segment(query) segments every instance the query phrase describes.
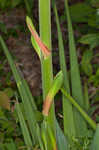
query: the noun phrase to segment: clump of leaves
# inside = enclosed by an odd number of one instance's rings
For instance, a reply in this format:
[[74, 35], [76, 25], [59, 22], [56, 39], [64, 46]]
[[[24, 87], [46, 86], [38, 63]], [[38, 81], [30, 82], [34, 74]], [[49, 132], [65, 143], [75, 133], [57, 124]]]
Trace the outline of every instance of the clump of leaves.
[[89, 150], [90, 149], [90, 145], [92, 140], [92, 137], [87, 138], [89, 137], [83, 137], [77, 138], [73, 137], [72, 139], [73, 143], [70, 148], [70, 150], [76, 149], [77, 150], [82, 150], [80, 149], [85, 150]]
[[0, 142], [4, 143], [8, 141], [12, 138], [17, 137], [15, 138], [19, 137], [20, 139], [21, 133], [20, 129], [16, 123], [15, 116], [13, 116], [11, 112], [1, 107], [0, 108]]
[[98, 87], [99, 85], [99, 70], [98, 68], [96, 72], [93, 76], [92, 74], [89, 79], [89, 83], [93, 83], [95, 87]]
[[85, 50], [85, 52], [83, 54], [81, 62], [81, 66], [84, 73], [88, 76], [92, 75], [93, 70], [92, 66], [91, 61], [93, 57], [93, 51], [91, 50]]
[[80, 40], [79, 41], [80, 43], [89, 45], [90, 47], [90, 49], [92, 49], [96, 47], [97, 46], [99, 46], [99, 41], [98, 43], [99, 39], [99, 34], [97, 33], [92, 33], [94, 34], [89, 34], [82, 36]]

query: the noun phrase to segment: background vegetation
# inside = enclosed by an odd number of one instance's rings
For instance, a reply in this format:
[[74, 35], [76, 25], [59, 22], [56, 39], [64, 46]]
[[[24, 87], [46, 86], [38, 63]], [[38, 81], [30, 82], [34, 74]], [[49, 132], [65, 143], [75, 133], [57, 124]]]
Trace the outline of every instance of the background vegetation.
[[[34, 0], [25, 1], [19, 0], [14, 1], [8, 0], [0, 0], [0, 13], [1, 11], [0, 20], [0, 148], [4, 150], [17, 149], [31, 149], [38, 150], [36, 149], [47, 150], [51, 149], [66, 150], [98, 150], [99, 145], [98, 141], [99, 135], [99, 127], [98, 125], [99, 121], [99, 32], [99, 2], [95, 0], [74, 1], [72, 0], [68, 2], [67, 0], [56, 2], [53, 0], [51, 4], [49, 0], [41, 0], [38, 2]], [[41, 72], [37, 79], [33, 78], [31, 79], [31, 74], [34, 74], [36, 68], [41, 71]], [[34, 55], [34, 62], [38, 62], [38, 66], [31, 65], [33, 60], [30, 61], [30, 55]], [[31, 49], [35, 50], [28, 56], [27, 53]], [[26, 70], [24, 71], [26, 64], [27, 66]], [[35, 93], [40, 90], [39, 94]], [[41, 81], [42, 79], [42, 89], [41, 87]], [[52, 17], [52, 25], [51, 22], [51, 15]], [[30, 85], [32, 81], [34, 84]], [[23, 73], [26, 72], [27, 76]], [[29, 36], [31, 31], [31, 37]], [[38, 82], [40, 77], [40, 83]], [[23, 63], [28, 58], [29, 59]]]

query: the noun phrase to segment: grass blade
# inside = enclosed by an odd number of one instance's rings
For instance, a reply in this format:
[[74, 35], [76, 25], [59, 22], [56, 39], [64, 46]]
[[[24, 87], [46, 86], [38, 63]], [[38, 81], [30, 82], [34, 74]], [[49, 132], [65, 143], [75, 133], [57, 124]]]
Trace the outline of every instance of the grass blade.
[[29, 131], [26, 124], [21, 110], [20, 105], [18, 102], [16, 105], [16, 109], [18, 116], [21, 127], [24, 139], [26, 145], [28, 150], [31, 150], [32, 146], [32, 143], [31, 138], [29, 132]]
[[92, 142], [90, 148], [90, 150], [99, 150], [99, 125], [97, 125], [96, 131]]
[[58, 150], [70, 150], [69, 147], [68, 140], [67, 142], [66, 135], [65, 137], [60, 127], [59, 126], [58, 122], [56, 120], [56, 132], [57, 140], [57, 144]]
[[43, 141], [45, 149], [48, 150], [52, 149], [53, 150], [57, 150], [56, 140], [54, 134], [54, 132], [52, 130], [50, 125], [48, 121], [48, 117], [46, 117], [46, 118], [42, 124], [41, 126], [42, 136]]
[[22, 84], [24, 88], [26, 93], [27, 93], [29, 101], [30, 102], [33, 109], [36, 110], [37, 110], [37, 106], [36, 105], [33, 97], [31, 92], [30, 91], [29, 87], [25, 79], [20, 80], [22, 81]]
[[[69, 13], [68, 0], [65, 0], [65, 4], [67, 17], [68, 26], [69, 42], [70, 58], [70, 65], [71, 79], [72, 91], [72, 95], [73, 97], [82, 108], [84, 108], [84, 103], [82, 89], [80, 78], [80, 74], [77, 60], [76, 51], [75, 43], [74, 38], [72, 26], [70, 15]], [[74, 107], [74, 118], [76, 131], [76, 135], [78, 136], [82, 136], [86, 135], [87, 127], [86, 128], [86, 123], [80, 114], [80, 113], [77, 112], [77, 109], [76, 111]]]
[[[53, 6], [56, 19], [57, 28], [58, 36], [59, 51], [60, 67], [63, 73], [63, 78], [64, 82], [63, 86], [66, 90], [67, 91], [70, 93], [69, 83], [68, 82], [68, 77], [67, 72], [65, 59], [64, 48], [63, 42], [62, 35], [59, 22], [59, 19], [56, 6], [54, 2], [53, 1]], [[68, 136], [70, 141], [71, 141], [71, 137], [74, 136], [75, 136], [75, 129], [73, 116], [73, 112], [71, 103], [67, 100], [65, 96], [63, 94], [63, 113], [64, 125], [64, 129], [65, 135], [67, 135]]]
[[[5, 54], [7, 58], [9, 63], [15, 79], [20, 95], [21, 96], [24, 107], [26, 114], [27, 119], [29, 124], [30, 129], [34, 144], [37, 143], [38, 139], [37, 141], [37, 137], [35, 127], [36, 122], [35, 113], [34, 114], [32, 106], [31, 104], [28, 95], [29, 95], [29, 91], [27, 94], [27, 90], [26, 92], [24, 85], [23, 87], [23, 83], [21, 77], [18, 72], [18, 70], [17, 70], [12, 58], [7, 48], [7, 47], [4, 42], [3, 38], [0, 36], [0, 42], [3, 48]], [[26, 84], [25, 85], [26, 87]]]
[[44, 148], [41, 136], [41, 131], [39, 127], [37, 125], [37, 134], [39, 143], [41, 150], [44, 150]]

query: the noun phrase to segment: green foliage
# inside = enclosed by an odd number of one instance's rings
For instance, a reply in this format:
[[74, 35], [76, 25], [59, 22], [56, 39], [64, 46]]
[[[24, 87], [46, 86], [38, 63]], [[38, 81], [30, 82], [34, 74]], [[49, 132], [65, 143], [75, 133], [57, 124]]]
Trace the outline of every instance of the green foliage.
[[18, 0], [14, 1], [13, 0], [9, 3], [12, 3], [10, 4], [13, 9], [15, 7], [22, 3], [22, 0]]
[[97, 8], [99, 8], [99, 1], [97, 0], [91, 0], [92, 7], [93, 6]]
[[[9, 61], [9, 63], [11, 67], [13, 73], [17, 84], [18, 90], [19, 88], [20, 95], [21, 95], [24, 106], [27, 116], [29, 124], [32, 136], [33, 140], [34, 139], [34, 143], [36, 142], [36, 136], [35, 134], [35, 138], [34, 138], [34, 134], [32, 133], [35, 133], [35, 124], [34, 126], [32, 125], [36, 123], [36, 120], [33, 112], [33, 108], [34, 108], [35, 110], [36, 106], [37, 105], [35, 105], [33, 97], [32, 97], [30, 92], [26, 83], [27, 82], [21, 79], [22, 77], [19, 75], [18, 70], [17, 70], [15, 65], [7, 48], [1, 36], [0, 39], [0, 40], [2, 44], [3, 49], [4, 47], [5, 53]], [[28, 103], [28, 99], [29, 99], [31, 103]], [[25, 99], [26, 101], [26, 102], [24, 101]], [[31, 119], [34, 118], [34, 120]], [[32, 107], [33, 105], [33, 107], [32, 109]], [[31, 104], [32, 102], [32, 105]]]
[[21, 3], [23, 2], [20, 0], [12, 1], [14, 0], [0, 0], [0, 8], [3, 9], [9, 8], [13, 8], [20, 4]]
[[[85, 50], [82, 57], [81, 66], [83, 72], [88, 76], [89, 76], [89, 83], [93, 83], [95, 87], [98, 87], [99, 83], [98, 76], [99, 78], [99, 72], [98, 74], [99, 70], [97, 65], [95, 69], [94, 65], [90, 64], [92, 63], [90, 62], [98, 56], [98, 54], [94, 55], [93, 52], [92, 48], [93, 49], [94, 49], [99, 46], [99, 41], [98, 43], [99, 39], [99, 34], [97, 33], [92, 33], [94, 34], [89, 34], [82, 36], [80, 40], [78, 41], [83, 44], [87, 44], [90, 48], [89, 50]], [[93, 69], [95, 73], [93, 75]]]
[[79, 23], [82, 22], [88, 22], [88, 20], [90, 17], [91, 16], [94, 14], [95, 10], [94, 8], [93, 8], [89, 5], [85, 3], [79, 3], [72, 5], [70, 8], [70, 12], [72, 21], [75, 22]]
[[90, 138], [86, 137], [81, 137], [79, 138], [80, 139], [76, 138], [71, 139], [73, 140], [73, 144], [71, 145], [70, 150], [76, 149], [77, 150], [81, 150], [79, 149], [85, 150], [89, 150], [90, 145], [91, 141], [91, 136]]
[[98, 68], [95, 75], [91, 75], [89, 79], [89, 82], [94, 84], [95, 87], [98, 87], [99, 83], [99, 70]]
[[0, 0], [0, 8], [4, 9], [8, 7], [9, 5], [10, 7], [10, 3], [9, 2], [11, 1], [3, 0], [4, 1]]
[[85, 52], [83, 54], [81, 64], [82, 69], [85, 74], [89, 76], [92, 75], [93, 70], [92, 67], [91, 62], [93, 55], [93, 51], [91, 50], [85, 50]]
[[20, 0], [14, 0], [16, 1], [12, 0], [0, 0], [0, 6], [1, 10], [7, 10], [5, 9], [10, 8], [11, 9], [16, 7], [22, 4], [25, 4], [26, 9], [29, 16], [33, 15], [32, 14], [33, 2], [33, 0], [27, 0], [29, 1], [25, 0], [24, 1]]
[[[67, 73], [62, 35], [60, 27], [59, 19], [57, 9], [55, 5], [55, 1], [53, 1], [53, 6], [55, 14], [58, 34], [59, 53], [60, 67], [61, 71], [60, 71], [53, 80], [52, 58], [51, 51], [51, 27], [50, 0], [46, 0], [42, 1], [40, 0], [39, 3], [40, 39], [38, 34], [32, 34], [31, 40], [34, 47], [36, 51], [39, 56], [41, 63], [42, 80], [43, 94], [43, 99], [41, 98], [42, 103], [44, 100], [43, 111], [43, 115], [38, 109], [27, 84], [23, 77], [18, 68], [15, 64], [2, 37], [0, 35], [0, 42], [7, 58], [14, 76], [19, 92], [22, 101], [20, 103], [19, 97], [15, 96], [17, 101], [15, 105], [16, 107], [15, 119], [20, 123], [22, 135], [18, 126], [18, 133], [15, 135], [16, 124], [9, 120], [9, 116], [6, 116], [4, 111], [1, 108], [0, 113], [0, 124], [2, 128], [0, 128], [0, 139], [3, 144], [0, 144], [0, 148], [9, 150], [12, 149], [21, 149], [21, 148], [30, 150], [32, 149], [49, 150], [53, 149], [64, 150], [81, 150], [79, 149], [88, 150], [92, 150], [95, 148], [98, 150], [98, 127], [95, 122], [91, 119], [87, 113], [90, 109], [89, 101], [87, 84], [84, 85], [84, 95], [82, 89], [80, 78], [79, 65], [77, 60], [76, 47], [74, 37], [73, 29], [71, 19], [77, 23], [88, 23], [90, 27], [97, 21], [98, 25], [98, 11], [85, 3], [79, 3], [73, 6], [69, 7], [68, 5], [68, 1], [66, 0], [65, 1], [68, 28], [69, 42], [70, 66], [70, 77], [68, 80], [68, 73]], [[90, 50], [85, 50], [82, 57], [81, 64], [82, 69], [85, 74], [90, 77], [88, 82], [93, 82], [94, 86], [98, 87], [99, 81], [99, 69], [97, 69], [96, 73], [97, 74], [93, 75], [93, 68], [91, 64], [91, 61], [93, 57], [93, 53], [92, 49], [98, 46], [99, 36], [97, 32], [91, 33], [90, 32], [83, 36], [82, 36], [79, 42], [90, 46]], [[57, 121], [55, 114], [54, 101], [54, 97], [60, 89], [62, 85], [63, 82], [63, 88], [61, 89], [63, 104], [63, 115], [64, 123], [63, 121], [64, 133], [62, 130]], [[0, 100], [4, 100], [0, 102], [1, 106], [6, 108], [10, 111], [9, 103], [8, 99], [14, 97], [14, 91], [10, 88], [5, 88], [0, 94]], [[27, 9], [28, 14], [30, 17], [33, 5], [33, 1], [31, 0], [29, 1], [24, 1]], [[50, 49], [50, 56], [45, 59], [42, 54], [46, 49]], [[6, 27], [1, 22], [1, 31], [6, 33]], [[1, 6], [4, 10], [9, 5], [3, 1]], [[33, 27], [32, 32], [37, 33], [32, 23], [32, 20], [28, 20], [31, 26]], [[11, 138], [17, 136], [18, 136], [20, 142], [17, 142], [17, 137], [15, 140], [17, 147]], [[14, 8], [21, 2], [18, 0], [12, 3]], [[91, 147], [90, 144], [91, 138], [93, 137], [89, 135], [95, 131], [96, 132], [92, 141]], [[44, 116], [44, 105], [49, 107], [45, 107], [49, 113]], [[96, 7], [97, 2], [92, 1], [91, 0], [91, 4]], [[23, 134], [25, 145], [20, 139], [21, 136], [21, 139]], [[93, 21], [95, 16], [97, 16], [97, 20]], [[47, 103], [49, 102], [45, 100], [49, 100], [53, 103]], [[25, 147], [20, 147], [21, 143]], [[97, 28], [97, 25], [94, 25], [95, 29]], [[0, 69], [2, 70], [3, 66], [2, 64]], [[97, 118], [98, 121], [98, 115]]]
[[5, 87], [4, 92], [9, 98], [12, 98], [14, 95], [14, 90], [11, 88], [6, 88]]
[[4, 69], [4, 68], [7, 63], [7, 60], [3, 54], [2, 51], [1, 46], [0, 48], [0, 61], [1, 59], [0, 66], [0, 90], [4, 90], [5, 88], [6, 86], [6, 88], [11, 87], [12, 82], [11, 79], [11, 72], [10, 70], [7, 74]]
[[4, 144], [0, 144], [0, 148], [3, 150], [9, 150], [14, 149], [12, 150], [17, 150], [16, 147], [15, 143], [14, 142], [12, 138], [10, 141]]
[[95, 102], [99, 101], [99, 91], [98, 88], [94, 96], [94, 100]]
[[18, 140], [22, 140], [20, 138], [21, 133], [19, 128], [15, 121], [16, 117], [15, 119], [15, 116], [12, 115], [11, 112], [6, 110], [1, 107], [0, 108], [0, 143], [5, 143], [9, 141], [11, 141], [9, 140], [15, 136], [16, 136], [20, 139]]
[[92, 33], [94, 34], [89, 34], [82, 36], [80, 40], [78, 41], [83, 44], [87, 44], [91, 47], [89, 48], [92, 49], [99, 45], [99, 34], [97, 33]]

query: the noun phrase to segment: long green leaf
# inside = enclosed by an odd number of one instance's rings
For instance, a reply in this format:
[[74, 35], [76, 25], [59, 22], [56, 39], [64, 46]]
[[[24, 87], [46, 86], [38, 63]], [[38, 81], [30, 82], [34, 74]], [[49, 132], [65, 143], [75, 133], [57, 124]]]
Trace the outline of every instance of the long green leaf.
[[26, 85], [26, 83], [24, 87], [20, 74], [19, 76], [18, 70], [17, 70], [12, 58], [2, 37], [0, 35], [0, 42], [3, 48], [5, 54], [7, 58], [9, 63], [15, 79], [19, 92], [21, 96], [24, 107], [26, 114], [27, 119], [29, 124], [30, 129], [34, 144], [37, 143], [37, 137], [35, 127], [36, 122], [35, 113], [33, 112], [33, 108], [30, 102], [32, 100], [28, 99], [30, 98], [29, 95], [29, 91], [28, 93], [26, 88], [25, 90]]
[[97, 125], [96, 131], [92, 142], [90, 148], [90, 150], [99, 150], [99, 125]]
[[[63, 85], [66, 90], [70, 93], [70, 91], [68, 79], [66, 64], [65, 60], [64, 47], [63, 42], [62, 35], [59, 22], [59, 19], [56, 6], [55, 3], [56, 2], [53, 2], [54, 14], [55, 12], [56, 20], [57, 27], [58, 37], [59, 51], [60, 67], [63, 73], [63, 77], [64, 83]], [[63, 94], [63, 111], [64, 125], [64, 129], [65, 135], [67, 135], [68, 136], [70, 141], [71, 141], [71, 137], [74, 136], [75, 136], [75, 129], [73, 116], [73, 112], [71, 103], [67, 100], [65, 96]]]
[[25, 79], [22, 78], [21, 82], [22, 80], [22, 84], [24, 88], [26, 93], [27, 93], [29, 101], [30, 102], [33, 109], [36, 110], [37, 110], [37, 106], [36, 105], [33, 97], [31, 92], [30, 91], [29, 87]]
[[37, 134], [39, 143], [41, 150], [44, 150], [44, 147], [43, 142], [41, 136], [41, 131], [39, 127], [37, 125], [36, 129], [37, 127]]
[[29, 130], [28, 129], [25, 121], [21, 110], [20, 105], [18, 102], [16, 105], [16, 109], [18, 116], [21, 127], [24, 139], [26, 145], [28, 150], [31, 150], [32, 146], [31, 135], [30, 137]]
[[57, 140], [57, 144], [58, 150], [70, 150], [68, 141], [66, 137], [63, 133], [63, 132], [59, 126], [58, 122], [56, 120], [56, 132]]
[[[83, 97], [82, 88], [80, 78], [80, 74], [77, 60], [76, 51], [74, 38], [72, 24], [69, 12], [68, 1], [69, 0], [65, 0], [65, 4], [67, 17], [68, 26], [69, 42], [70, 58], [70, 65], [71, 81], [72, 91], [72, 95], [79, 105], [83, 108], [84, 108], [84, 104]], [[86, 134], [87, 129], [86, 124], [86, 123], [78, 111], [74, 108], [74, 118], [76, 131], [76, 135], [79, 136], [85, 136]]]
[[[48, 125], [47, 127], [47, 121], [45, 119], [44, 121], [41, 125], [41, 132], [42, 140], [44, 144], [44, 148], [45, 150], [49, 150], [52, 149], [51, 141], [50, 143], [48, 142], [50, 141], [47, 130]], [[48, 145], [48, 143], [49, 143], [49, 144]]]

